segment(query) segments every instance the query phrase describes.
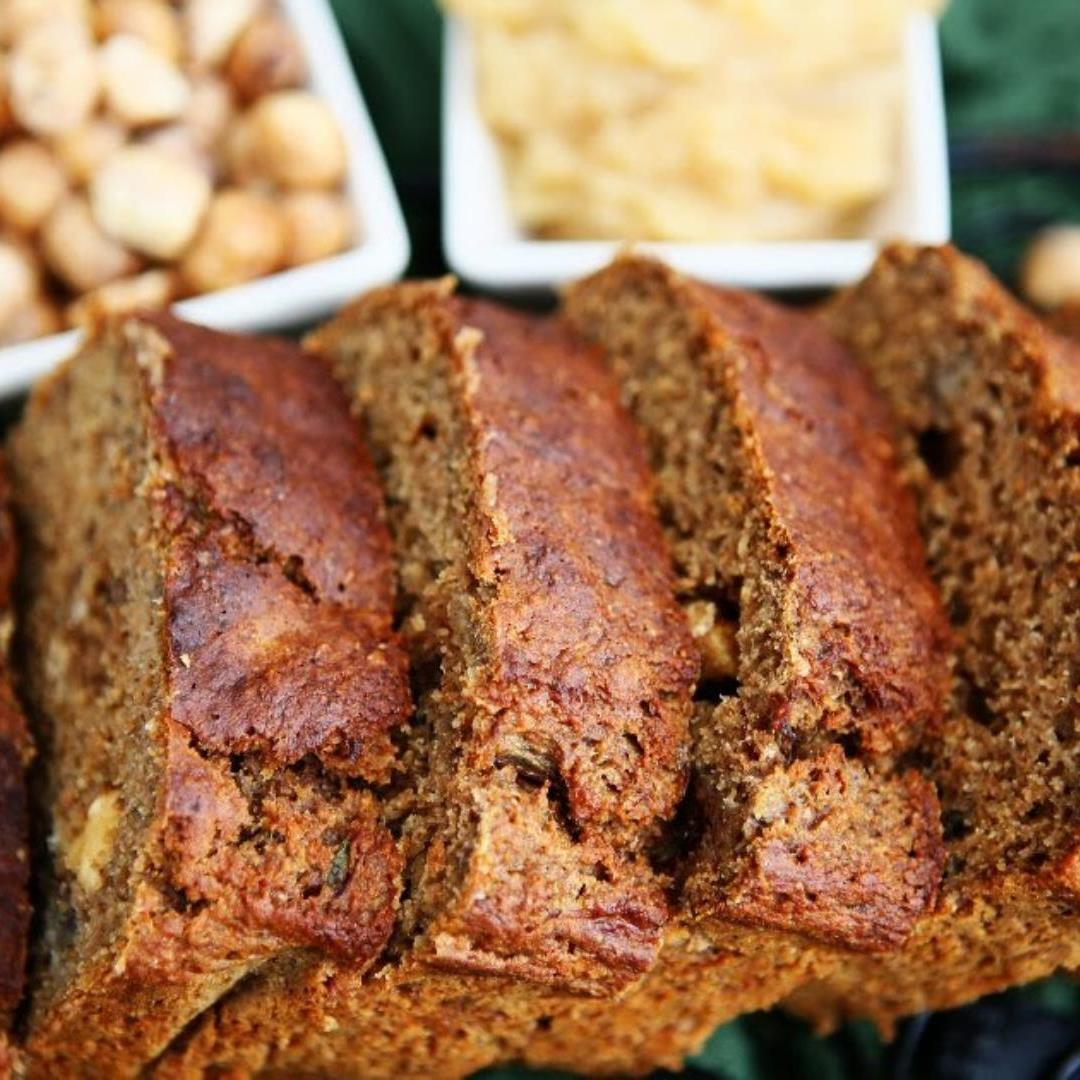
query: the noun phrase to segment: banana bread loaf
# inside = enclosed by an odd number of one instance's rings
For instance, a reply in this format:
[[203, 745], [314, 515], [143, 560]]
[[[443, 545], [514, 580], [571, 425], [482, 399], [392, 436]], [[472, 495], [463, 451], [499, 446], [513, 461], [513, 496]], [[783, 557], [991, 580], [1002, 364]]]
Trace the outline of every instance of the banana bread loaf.
[[30, 916], [29, 894], [29, 820], [25, 771], [30, 761], [30, 742], [23, 713], [15, 692], [9, 658], [14, 622], [14, 588], [17, 559], [17, 544], [11, 510], [6, 465], [0, 459], [0, 913], [0, 1076], [8, 1075], [12, 1067], [12, 1051], [6, 1041], [16, 1009], [23, 995]]
[[859, 356], [893, 407], [908, 473], [914, 482], [934, 574], [943, 590], [958, 644], [954, 707], [930, 764], [944, 807], [948, 857], [941, 902], [902, 952], [877, 964], [851, 963], [824, 984], [806, 988], [792, 1005], [827, 1028], [848, 1016], [869, 1016], [887, 1030], [903, 1014], [953, 1006], [995, 990], [1080, 964], [1080, 743], [1077, 735], [1080, 689], [1080, 347], [1052, 334], [1005, 292], [981, 265], [952, 249], [897, 246], [887, 249], [865, 281], [840, 295], [827, 310], [826, 322]]
[[373, 789], [391, 778], [394, 733], [408, 721], [409, 697], [405, 657], [392, 630], [392, 568], [377, 482], [342, 394], [326, 367], [289, 344], [213, 333], [160, 314], [117, 321], [96, 332], [74, 359], [37, 389], [10, 443], [14, 496], [25, 548], [21, 656], [28, 710], [42, 750], [41, 804], [49, 813], [49, 860], [41, 886], [44, 907], [27, 1043], [33, 1073], [41, 1076], [133, 1076], [229, 987], [262, 964], [287, 963], [311, 950], [362, 967], [382, 951], [392, 929], [400, 890], [402, 863]]
[[531, 1064], [571, 1068], [587, 1075], [641, 1073], [662, 1064], [674, 1068], [726, 1018], [768, 1005], [840, 954], [829, 946], [875, 953], [900, 946], [935, 895], [942, 859], [938, 805], [931, 784], [909, 765], [912, 753], [936, 731], [948, 690], [948, 626], [927, 570], [913, 503], [898, 476], [887, 413], [850, 355], [812, 319], [747, 294], [704, 287], [651, 260], [629, 256], [572, 288], [565, 299], [568, 318], [587, 338], [603, 344], [649, 447], [680, 593], [704, 661], [694, 720], [693, 781], [680, 883], [683, 917], [651, 975], [610, 1009], [578, 1002], [537, 1033], [525, 1056]]
[[326, 964], [302, 994], [270, 972], [225, 999], [162, 1067], [161, 1076], [201, 1076], [206, 1068], [260, 1071], [270, 1076], [457, 1077], [518, 1050], [572, 992], [609, 995], [638, 979], [654, 960], [667, 916], [666, 879], [652, 863], [684, 794], [688, 763], [688, 719], [697, 661], [675, 594], [643, 452], [601, 359], [556, 324], [460, 298], [446, 282], [404, 285], [369, 295], [316, 335], [312, 345], [331, 358], [354, 396], [387, 488], [390, 526], [397, 542], [402, 628], [412, 654], [419, 721], [409, 740], [395, 823], [409, 864], [401, 919], [386, 965], [367, 979]]

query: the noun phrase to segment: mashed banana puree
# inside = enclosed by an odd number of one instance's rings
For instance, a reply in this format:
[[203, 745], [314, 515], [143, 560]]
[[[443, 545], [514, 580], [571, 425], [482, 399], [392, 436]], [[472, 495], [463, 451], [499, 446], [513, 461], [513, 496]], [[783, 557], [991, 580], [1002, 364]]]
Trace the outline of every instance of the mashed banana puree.
[[940, 7], [938, 0], [445, 0], [447, 7], [474, 25], [481, 108], [502, 149], [514, 213], [526, 231], [549, 237], [678, 240], [780, 240], [857, 235], [869, 208], [887, 192], [897, 176], [903, 28], [910, 12]]

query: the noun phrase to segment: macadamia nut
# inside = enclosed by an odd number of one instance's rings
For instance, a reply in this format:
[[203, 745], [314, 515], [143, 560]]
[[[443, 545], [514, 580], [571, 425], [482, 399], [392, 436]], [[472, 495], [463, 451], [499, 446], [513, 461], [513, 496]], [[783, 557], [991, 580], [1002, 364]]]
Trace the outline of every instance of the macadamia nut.
[[131, 275], [139, 269], [139, 260], [133, 253], [103, 232], [94, 219], [85, 198], [79, 196], [69, 196], [62, 201], [46, 221], [41, 236], [43, 254], [52, 271], [76, 292], [85, 292], [115, 279]]
[[103, 873], [111, 858], [115, 837], [121, 821], [122, 803], [119, 791], [111, 789], [98, 795], [89, 805], [85, 822], [82, 829], [69, 845], [64, 857], [64, 863], [84, 891], [91, 893], [98, 891], [104, 883]]
[[29, 304], [38, 293], [40, 285], [40, 277], [38, 269], [30, 253], [18, 245], [0, 240], [0, 324], [6, 324], [16, 313], [19, 309]]
[[0, 42], [7, 45], [13, 44], [35, 25], [47, 21], [66, 19], [84, 27], [89, 33], [90, 13], [88, 0], [1, 0], [0, 5]]
[[125, 130], [115, 122], [98, 118], [94, 118], [56, 137], [52, 144], [58, 159], [73, 184], [84, 185], [110, 155], [120, 148], [126, 140]]
[[138, 145], [125, 147], [112, 156], [93, 177], [89, 188], [94, 217], [105, 233], [124, 244], [156, 259], [167, 260], [176, 258], [193, 239], [210, 201], [211, 185], [204, 173], [163, 150], [152, 146]]
[[37, 23], [20, 38], [11, 52], [9, 66], [9, 85], [12, 112], [21, 126], [35, 134], [52, 135], [71, 130], [86, 121], [95, 107], [100, 91], [100, 73], [97, 55], [90, 37], [84, 28], [72, 20], [53, 20]]
[[9, 144], [0, 151], [0, 217], [6, 225], [17, 230], [31, 232], [38, 228], [63, 196], [67, 186], [65, 174], [55, 155], [45, 146], [36, 142], [25, 140]]
[[[347, 142], [330, 107], [307, 89], [310, 69], [301, 38], [277, 0], [0, 0], [0, 347], [72, 326], [87, 327], [107, 315], [167, 305], [187, 296], [229, 288], [284, 269], [326, 259], [351, 247], [358, 226], [344, 189], [348, 165]], [[98, 888], [97, 839], [79, 838], [72, 868], [86, 889]], [[111, 795], [91, 812], [111, 815]]]
[[190, 129], [183, 122], [154, 129], [141, 140], [141, 144], [157, 148], [172, 156], [185, 165], [198, 169], [213, 183], [217, 174], [217, 164], [212, 154], [198, 143]]
[[243, 30], [255, 16], [260, 6], [260, 0], [185, 0], [184, 14], [189, 52], [195, 64], [200, 67], [214, 67], [223, 63]]
[[86, 328], [105, 317], [143, 309], [154, 309], [167, 306], [175, 296], [176, 290], [175, 275], [169, 271], [155, 268], [132, 277], [113, 281], [89, 292], [68, 307], [66, 314], [70, 325]]
[[259, 166], [270, 179], [285, 187], [304, 188], [325, 188], [339, 185], [345, 179], [346, 155], [344, 143], [337, 121], [327, 105], [312, 93], [305, 91], [281, 91], [260, 99], [250, 112], [255, 156]]
[[289, 23], [277, 13], [258, 16], [242, 32], [229, 57], [225, 73], [241, 100], [250, 101], [276, 91], [302, 86], [308, 78], [307, 65], [300, 41]]
[[1080, 302], [1080, 225], [1060, 225], [1045, 229], [1036, 236], [1027, 251], [1020, 273], [1021, 291], [1030, 302], [1045, 309], [1054, 309], [1067, 302]]
[[24, 343], [59, 331], [64, 326], [56, 304], [44, 296], [39, 295], [32, 298], [13, 313], [9, 319], [0, 324], [0, 347]]
[[285, 260], [289, 266], [305, 264], [334, 255], [346, 249], [354, 238], [354, 222], [351, 208], [344, 197], [336, 193], [321, 191], [299, 191], [288, 193], [281, 202], [288, 232], [288, 241]]
[[98, 0], [96, 25], [99, 38], [105, 41], [116, 34], [129, 34], [138, 37], [171, 63], [179, 65], [183, 54], [183, 35], [178, 12], [165, 0]]
[[187, 107], [191, 89], [186, 78], [170, 61], [140, 38], [130, 34], [121, 34], [110, 38], [101, 51], [104, 88], [107, 106], [124, 123], [134, 127], [160, 123], [178, 118]]
[[285, 220], [281, 210], [272, 198], [258, 192], [235, 188], [226, 190], [215, 196], [201, 231], [180, 265], [181, 276], [195, 292], [207, 292], [239, 284], [269, 274], [283, 265], [287, 239]]
[[232, 90], [226, 82], [214, 75], [202, 75], [193, 81], [188, 105], [183, 120], [200, 146], [214, 150], [220, 146], [235, 114]]

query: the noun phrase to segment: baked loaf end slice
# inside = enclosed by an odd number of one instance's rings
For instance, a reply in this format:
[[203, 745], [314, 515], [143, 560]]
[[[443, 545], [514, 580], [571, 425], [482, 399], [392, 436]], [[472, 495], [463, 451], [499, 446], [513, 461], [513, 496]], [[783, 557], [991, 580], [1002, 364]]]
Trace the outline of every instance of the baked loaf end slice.
[[[406, 754], [411, 766], [396, 810], [410, 869], [393, 959], [364, 981], [338, 970], [314, 981], [303, 999], [283, 993], [269, 976], [223, 1001], [163, 1075], [196, 1077], [207, 1065], [265, 1070], [266, 1075], [458, 1077], [516, 1051], [572, 992], [607, 994], [637, 979], [653, 962], [667, 914], [664, 880], [650, 860], [684, 794], [688, 762], [688, 717], [697, 658], [675, 594], [643, 450], [602, 359], [556, 324], [462, 299], [445, 283], [409, 284], [370, 294], [316, 334], [313, 345], [332, 359], [353, 393], [387, 489], [390, 524], [397, 543], [402, 627], [414, 661], [418, 720]], [[245, 1048], [270, 1044], [260, 1057], [245, 1056]]]
[[406, 661], [392, 631], [392, 568], [376, 479], [342, 395], [326, 367], [290, 344], [217, 334], [157, 314], [116, 321], [95, 333], [76, 357], [38, 389], [10, 443], [14, 494], [25, 545], [25, 604], [20, 651], [28, 706], [42, 747], [41, 804], [49, 813], [50, 853], [28, 1043], [33, 1066], [44, 1075], [132, 1075], [239, 978], [273, 957], [308, 948], [363, 966], [381, 951], [392, 929], [400, 887], [400, 858], [371, 789], [391, 775], [393, 735], [410, 711]]
[[603, 345], [648, 444], [680, 591], [704, 663], [694, 722], [693, 782], [681, 876], [684, 917], [647, 980], [607, 1012], [579, 1004], [535, 1037], [527, 1060], [594, 1073], [644, 1072], [660, 1064], [677, 1068], [718, 1023], [745, 1010], [769, 1006], [835, 955], [824, 946], [879, 953], [900, 946], [935, 896], [942, 860], [940, 814], [932, 785], [905, 762], [936, 731], [948, 692], [947, 623], [929, 576], [912, 500], [899, 478], [887, 413], [851, 356], [811, 318], [744, 293], [707, 288], [645, 258], [626, 257], [568, 290], [566, 316], [584, 336]]
[[14, 586], [17, 562], [17, 543], [10, 505], [10, 492], [5, 461], [0, 460], [0, 913], [0, 1076], [10, 1067], [11, 1049], [6, 1046], [6, 1036], [23, 995], [30, 914], [29, 891], [30, 864], [29, 851], [29, 822], [26, 775], [31, 756], [31, 745], [24, 715], [15, 692], [9, 658], [14, 622]]
[[1000, 988], [1080, 964], [1080, 830], [1076, 810], [1080, 781], [1080, 586], [1080, 347], [1048, 332], [976, 262], [951, 249], [896, 246], [885, 251], [866, 280], [840, 295], [826, 312], [827, 324], [856, 351], [893, 407], [906, 464], [917, 494], [932, 565], [950, 611], [958, 649], [954, 709], [931, 769], [941, 792], [949, 851], [940, 914], [921, 926], [910, 947], [879, 966], [854, 965], [800, 997], [797, 1006], [827, 1026], [848, 1015], [870, 1015], [886, 1028], [905, 1013], [952, 1006]]

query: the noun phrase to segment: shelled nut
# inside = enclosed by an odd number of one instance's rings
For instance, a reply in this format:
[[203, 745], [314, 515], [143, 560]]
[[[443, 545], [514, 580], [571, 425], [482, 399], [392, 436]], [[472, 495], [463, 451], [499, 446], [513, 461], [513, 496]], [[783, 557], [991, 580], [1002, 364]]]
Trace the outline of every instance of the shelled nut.
[[69, 20], [51, 20], [34, 24], [16, 43], [10, 55], [9, 68], [9, 90], [13, 115], [21, 126], [33, 134], [52, 135], [71, 130], [86, 121], [94, 109], [100, 93], [100, 74], [98, 58], [89, 34], [80, 24]]
[[51, 212], [64, 194], [67, 186], [65, 174], [57, 158], [46, 146], [34, 141], [23, 140], [6, 145], [0, 152], [0, 218], [8, 228], [29, 232], [36, 230]]
[[334, 255], [346, 249], [353, 240], [355, 225], [351, 209], [346, 199], [338, 193], [323, 191], [297, 191], [286, 194], [281, 203], [289, 233], [285, 261], [289, 265], [301, 265]]
[[101, 50], [104, 93], [107, 106], [116, 117], [129, 126], [138, 127], [173, 120], [182, 115], [190, 101], [190, 85], [182, 73], [165, 57], [142, 39], [132, 34], [118, 34], [107, 41]]
[[225, 190], [215, 196], [200, 233], [180, 264], [181, 277], [195, 292], [207, 292], [239, 284], [271, 273], [283, 265], [286, 251], [287, 233], [283, 212], [273, 199], [258, 192], [235, 188]]
[[280, 90], [300, 87], [306, 82], [308, 74], [306, 60], [296, 33], [285, 19], [275, 13], [256, 17], [242, 32], [231, 52], [226, 68], [226, 75], [241, 100], [250, 101]]
[[103, 231], [120, 242], [151, 257], [164, 260], [175, 259], [192, 240], [210, 201], [211, 184], [200, 170], [153, 146], [136, 145], [125, 147], [112, 156], [91, 180], [90, 195], [94, 217]]
[[96, 7], [96, 28], [99, 39], [106, 40], [117, 34], [130, 34], [138, 37], [173, 64], [179, 64], [183, 55], [184, 45], [180, 19], [176, 9], [164, 0], [98, 0]]
[[341, 132], [328, 105], [308, 91], [281, 91], [260, 99], [250, 112], [254, 156], [259, 168], [273, 181], [285, 187], [298, 188], [328, 188], [342, 184], [346, 170], [346, 154]]

